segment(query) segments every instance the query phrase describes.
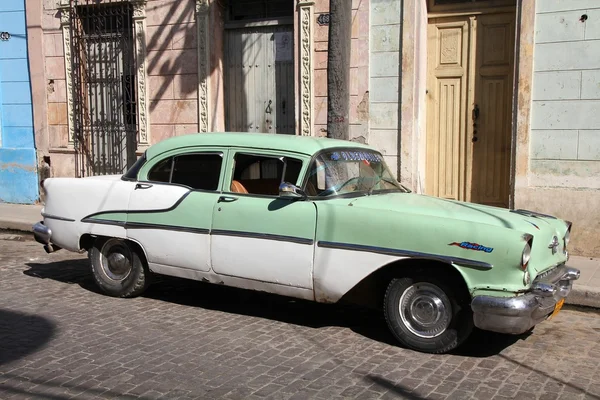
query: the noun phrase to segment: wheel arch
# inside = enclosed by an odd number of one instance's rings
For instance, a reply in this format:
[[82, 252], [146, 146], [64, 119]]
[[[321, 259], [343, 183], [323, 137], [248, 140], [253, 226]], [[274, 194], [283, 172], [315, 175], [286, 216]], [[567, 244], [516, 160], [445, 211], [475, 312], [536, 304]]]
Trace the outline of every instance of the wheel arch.
[[413, 275], [418, 272], [437, 271], [443, 272], [451, 281], [451, 285], [457, 285], [458, 291], [462, 295], [470, 299], [470, 292], [465, 278], [460, 270], [456, 266], [451, 263], [436, 259], [414, 257], [393, 261], [378, 268], [362, 279], [347, 292], [342, 297], [339, 301], [344, 302], [358, 304], [379, 309], [383, 306], [383, 296], [390, 281], [394, 278], [398, 278]]
[[144, 262], [147, 264], [148, 260], [145, 248], [136, 240], [129, 238], [120, 236], [116, 236], [98, 235], [89, 233], [81, 234], [79, 241], [79, 245], [80, 249], [88, 251], [90, 250], [94, 243], [98, 238], [104, 238], [108, 239], [113, 237], [121, 239], [134, 246], [139, 253], [142, 257]]

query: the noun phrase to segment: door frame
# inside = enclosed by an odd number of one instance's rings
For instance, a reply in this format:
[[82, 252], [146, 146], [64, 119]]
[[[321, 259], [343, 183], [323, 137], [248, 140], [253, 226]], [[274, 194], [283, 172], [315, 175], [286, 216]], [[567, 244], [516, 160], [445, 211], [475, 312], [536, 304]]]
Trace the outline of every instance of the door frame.
[[[420, 19], [414, 8], [420, 0], [412, 0], [413, 4], [409, 1], [405, 1], [404, 6], [406, 18], [413, 16], [417, 19], [411, 23], [417, 26], [417, 30], [425, 31], [425, 40], [420, 51], [427, 55], [429, 50], [429, 40], [427, 33], [430, 19], [447, 17], [472, 16], [487, 14], [494, 14], [512, 12], [515, 17], [515, 35], [513, 53], [513, 69], [512, 100], [510, 121], [511, 127], [511, 139], [508, 197], [508, 207], [512, 209], [515, 203], [517, 139], [518, 131], [523, 129], [522, 125], [528, 126], [528, 121], [524, 121], [519, 116], [520, 108], [527, 107], [526, 101], [520, 104], [518, 94], [519, 84], [524, 74], [527, 81], [531, 82], [531, 71], [527, 74], [521, 71], [520, 59], [521, 47], [521, 25], [531, 21], [523, 21], [522, 0], [492, 0], [475, 3], [462, 3], [442, 6], [434, 4], [434, 0], [428, 0], [424, 7], [426, 12]], [[426, 167], [427, 153], [426, 147], [427, 139], [427, 99], [424, 99], [421, 105], [424, 109], [422, 113], [423, 123], [419, 128], [418, 139], [418, 170], [415, 174], [420, 191], [424, 192], [427, 185]], [[425, 55], [425, 64], [421, 67], [428, 71], [429, 66], [428, 59]], [[427, 73], [425, 73], [426, 81], [425, 88], [429, 82]], [[415, 59], [412, 64], [416, 64]], [[469, 37], [469, 41], [473, 40]]]
[[293, 40], [292, 54], [293, 74], [294, 83], [291, 87], [292, 93], [289, 98], [294, 104], [294, 116], [293, 120], [294, 126], [293, 132], [296, 134], [299, 128], [297, 117], [298, 106], [297, 101], [298, 94], [297, 92], [296, 81], [298, 73], [298, 62], [296, 29], [293, 16], [289, 17], [283, 17], [260, 20], [238, 21], [230, 21], [226, 19], [223, 24], [223, 50], [222, 54], [223, 66], [223, 74], [222, 78], [223, 84], [223, 102], [224, 106], [223, 115], [224, 120], [223, 125], [224, 130], [228, 130], [227, 124], [228, 102], [228, 77], [229, 63], [227, 55], [226, 43], [228, 32], [238, 30], [249, 28], [279, 27], [290, 27]]

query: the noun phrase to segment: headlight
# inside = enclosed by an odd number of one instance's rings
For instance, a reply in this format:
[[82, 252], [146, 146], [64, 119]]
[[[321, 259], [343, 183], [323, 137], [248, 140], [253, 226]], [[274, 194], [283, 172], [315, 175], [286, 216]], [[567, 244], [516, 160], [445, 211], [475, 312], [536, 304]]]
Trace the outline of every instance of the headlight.
[[529, 241], [525, 244], [525, 246], [523, 252], [522, 251], [521, 269], [525, 271], [530, 260], [531, 254], [531, 245]]

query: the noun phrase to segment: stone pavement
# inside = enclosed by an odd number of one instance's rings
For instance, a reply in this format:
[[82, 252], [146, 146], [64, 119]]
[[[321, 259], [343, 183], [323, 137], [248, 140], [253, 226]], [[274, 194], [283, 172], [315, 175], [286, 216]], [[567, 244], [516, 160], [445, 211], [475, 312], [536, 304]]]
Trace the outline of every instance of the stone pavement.
[[[577, 268], [581, 271], [581, 278], [575, 282], [573, 290], [566, 300], [567, 304], [590, 307], [600, 308], [600, 257], [585, 257], [571, 256], [568, 265]], [[23, 205], [0, 203], [0, 230], [4, 229], [7, 230], [31, 232], [32, 225], [42, 219], [41, 214], [42, 205]]]
[[[47, 255], [38, 243], [30, 241], [0, 240], [0, 399], [194, 399], [481, 399], [600, 400], [600, 316], [595, 312], [564, 308], [554, 319], [540, 323], [528, 337], [476, 333], [470, 342], [453, 354], [433, 356], [399, 348], [389, 333], [381, 316], [360, 310], [293, 300], [289, 298], [171, 278], [155, 283], [143, 296], [133, 299], [116, 299], [97, 293], [85, 255], [61, 251]], [[17, 235], [3, 235], [5, 239], [19, 239]]]

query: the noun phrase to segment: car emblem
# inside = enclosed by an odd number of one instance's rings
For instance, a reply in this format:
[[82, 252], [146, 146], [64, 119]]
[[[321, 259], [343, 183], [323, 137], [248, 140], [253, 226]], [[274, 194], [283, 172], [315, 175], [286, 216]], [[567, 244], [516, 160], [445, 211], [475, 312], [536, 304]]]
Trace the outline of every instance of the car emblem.
[[559, 242], [557, 236], [553, 236], [552, 240], [548, 247], [548, 248], [552, 250], [552, 254], [555, 254], [559, 245]]

